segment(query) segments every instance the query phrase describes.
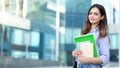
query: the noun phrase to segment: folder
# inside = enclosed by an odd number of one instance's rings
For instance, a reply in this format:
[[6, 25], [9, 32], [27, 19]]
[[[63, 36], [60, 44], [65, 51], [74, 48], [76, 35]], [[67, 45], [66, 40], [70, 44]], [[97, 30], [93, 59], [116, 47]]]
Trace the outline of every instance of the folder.
[[[87, 35], [77, 36], [79, 37], [74, 37], [75, 48], [78, 49], [81, 47], [78, 47], [82, 44], [80, 43], [92, 43], [93, 47], [93, 57], [98, 57], [98, 53], [96, 47], [96, 42], [95, 42], [93, 34], [85, 34]], [[88, 49], [86, 47], [85, 51], [86, 49], [86, 53]], [[92, 47], [91, 50], [92, 52]]]

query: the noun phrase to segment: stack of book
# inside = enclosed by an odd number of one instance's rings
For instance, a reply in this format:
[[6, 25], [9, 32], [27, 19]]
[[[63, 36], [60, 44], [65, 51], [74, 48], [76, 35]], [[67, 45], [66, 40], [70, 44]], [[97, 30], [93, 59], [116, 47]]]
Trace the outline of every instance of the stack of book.
[[98, 57], [98, 53], [96, 47], [96, 42], [95, 42], [93, 34], [86, 34], [88, 35], [77, 36], [79, 37], [74, 37], [75, 48], [80, 50], [84, 53], [82, 54], [88, 57]]

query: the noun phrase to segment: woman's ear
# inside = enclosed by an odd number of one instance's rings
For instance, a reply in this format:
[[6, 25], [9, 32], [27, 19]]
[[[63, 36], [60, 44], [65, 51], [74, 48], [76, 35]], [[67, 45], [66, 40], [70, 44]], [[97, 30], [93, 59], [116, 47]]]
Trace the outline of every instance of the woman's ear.
[[101, 18], [101, 21], [104, 17], [104, 14]]

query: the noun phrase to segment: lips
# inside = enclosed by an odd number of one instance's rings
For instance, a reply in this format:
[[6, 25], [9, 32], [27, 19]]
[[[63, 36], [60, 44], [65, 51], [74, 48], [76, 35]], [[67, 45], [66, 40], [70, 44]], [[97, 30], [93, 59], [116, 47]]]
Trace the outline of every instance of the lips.
[[93, 18], [91, 18], [91, 20], [96, 20]]
[[89, 20], [94, 21], [96, 19], [91, 19]]

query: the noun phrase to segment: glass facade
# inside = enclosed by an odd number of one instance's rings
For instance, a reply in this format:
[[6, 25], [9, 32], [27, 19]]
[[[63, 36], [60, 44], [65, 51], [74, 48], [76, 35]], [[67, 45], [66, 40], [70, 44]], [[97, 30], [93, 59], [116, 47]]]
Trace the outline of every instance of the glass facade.
[[118, 34], [110, 34], [110, 36], [111, 42], [110, 40], [111, 44], [110, 48], [111, 50], [118, 49]]
[[111, 34], [110, 35], [110, 41], [111, 45], [110, 48], [110, 58], [111, 56], [110, 61], [113, 62], [117, 62], [118, 65], [119, 57], [118, 59], [119, 53], [118, 40], [118, 33], [113, 33]]
[[[74, 50], [74, 45], [73, 38], [80, 35], [80, 32], [86, 18], [87, 12], [91, 4], [99, 2], [100, 3], [105, 2], [102, 0], [101, 1], [95, 0], [30, 0], [0, 0], [0, 11], [3, 11], [12, 15], [21, 17], [24, 20], [20, 23], [26, 23], [23, 16], [25, 16], [24, 14], [26, 14], [26, 16], [25, 18], [29, 20], [30, 20], [31, 24], [30, 27], [32, 28], [28, 29], [30, 30], [21, 28], [14, 27], [7, 25], [1, 24], [1, 20], [0, 23], [0, 52], [1, 56], [5, 56], [17, 58], [22, 58], [39, 60], [40, 59], [47, 60], [56, 61], [60, 62], [60, 65], [63, 66], [69, 66], [73, 65], [73, 58], [71, 54], [72, 50]], [[110, 55], [110, 61], [113, 62], [118, 63], [119, 59], [118, 60], [119, 52], [118, 54], [119, 48], [119, 32], [115, 33], [110, 33], [110, 43], [111, 41], [110, 50], [111, 54]], [[114, 11], [112, 8], [113, 13], [114, 14], [110, 16], [114, 16], [112, 20], [111, 18], [111, 22], [114, 18], [114, 21], [112, 22], [116, 22], [118, 24], [117, 20], [120, 20], [117, 18], [116, 20], [116, 17], [118, 17], [117, 13], [120, 14], [118, 11], [120, 11], [116, 8], [114, 8]], [[59, 4], [58, 7], [59, 7], [59, 11], [57, 11], [57, 3]], [[3, 1], [5, 1], [6, 4], [4, 5], [3, 6]], [[111, 23], [108, 25], [112, 25], [115, 24], [115, 23]], [[107, 6], [106, 7], [111, 9], [111, 7]], [[110, 3], [109, 1], [108, 3], [112, 5], [111, 1]], [[58, 12], [58, 16], [57, 14]]]

